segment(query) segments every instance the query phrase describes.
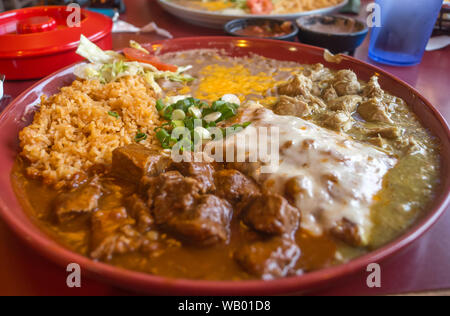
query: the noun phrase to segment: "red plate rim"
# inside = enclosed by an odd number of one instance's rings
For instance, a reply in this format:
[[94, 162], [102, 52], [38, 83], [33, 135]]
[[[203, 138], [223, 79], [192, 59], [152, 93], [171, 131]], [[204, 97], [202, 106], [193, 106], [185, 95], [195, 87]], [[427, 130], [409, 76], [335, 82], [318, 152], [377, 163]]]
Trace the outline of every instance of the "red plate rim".
[[[14, 232], [30, 246], [49, 259], [64, 267], [69, 263], [75, 262], [79, 264], [88, 276], [134, 291], [156, 294], [178, 295], [182, 294], [199, 295], [273, 295], [309, 291], [347, 276], [359, 271], [364, 271], [369, 263], [378, 263], [403, 249], [411, 244], [429, 230], [444, 213], [450, 202], [450, 183], [447, 183], [435, 203], [436, 205], [423, 219], [419, 221], [404, 234], [381, 248], [349, 262], [341, 265], [308, 273], [304, 275], [291, 277], [270, 281], [211, 281], [176, 279], [172, 279], [119, 268], [103, 263], [97, 262], [72, 252], [57, 244], [38, 229], [34, 230], [28, 229], [26, 223], [16, 218], [12, 212], [7, 212], [8, 208], [0, 194], [0, 214]], [[252, 42], [266, 43], [278, 46], [301, 48], [315, 54], [323, 54], [323, 49], [303, 44], [283, 42], [265, 39], [218, 37], [193, 37], [153, 42], [149, 45], [180, 45], [195, 42], [202, 43], [206, 46], [210, 43], [232, 44], [242, 40]], [[450, 130], [449, 126], [438, 110], [425, 99], [417, 90], [398, 78], [377, 67], [349, 56], [344, 56], [344, 60], [354, 63], [358, 63], [385, 77], [392, 79], [409, 90], [423, 102], [432, 112], [447, 136], [447, 140], [440, 139], [450, 147]], [[43, 79], [18, 96], [5, 110], [0, 117], [0, 126], [7, 120], [9, 113], [31, 92], [37, 87], [59, 75], [67, 75], [73, 64]]]

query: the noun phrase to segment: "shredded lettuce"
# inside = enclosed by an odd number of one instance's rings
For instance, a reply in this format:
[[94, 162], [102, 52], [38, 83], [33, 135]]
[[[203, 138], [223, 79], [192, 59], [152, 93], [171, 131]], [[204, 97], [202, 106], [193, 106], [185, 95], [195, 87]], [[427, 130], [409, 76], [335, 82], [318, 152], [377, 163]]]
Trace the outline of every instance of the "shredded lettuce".
[[104, 51], [96, 45], [90, 41], [82, 34], [80, 38], [80, 43], [76, 52], [79, 55], [83, 57], [92, 63], [100, 63], [104, 64], [111, 63], [116, 59], [120, 59], [119, 54], [115, 52], [109, 51]]
[[[157, 68], [150, 64], [133, 61], [127, 61], [123, 55], [112, 51], [104, 51], [97, 46], [82, 35], [80, 39], [80, 44], [76, 53], [85, 58], [90, 62], [76, 66], [73, 73], [79, 78], [87, 80], [98, 80], [103, 83], [107, 83], [112, 82], [124, 76], [129, 76], [142, 75], [147, 82], [154, 90], [158, 94], [163, 93], [161, 88], [156, 81], [162, 79], [178, 82], [189, 82], [196, 79], [184, 73], [193, 67], [192, 66], [178, 67], [177, 72], [163, 71], [158, 70]], [[130, 46], [148, 53], [139, 43], [130, 40]]]
[[142, 47], [138, 42], [131, 40], [130, 41], [130, 47], [133, 48], [134, 48], [143, 52], [147, 54], [150, 54], [150, 52]]
[[153, 89], [157, 95], [160, 95], [162, 93], [162, 89], [157, 83], [155, 79], [155, 74], [151, 72], [146, 72], [144, 75], [144, 77], [147, 82]]

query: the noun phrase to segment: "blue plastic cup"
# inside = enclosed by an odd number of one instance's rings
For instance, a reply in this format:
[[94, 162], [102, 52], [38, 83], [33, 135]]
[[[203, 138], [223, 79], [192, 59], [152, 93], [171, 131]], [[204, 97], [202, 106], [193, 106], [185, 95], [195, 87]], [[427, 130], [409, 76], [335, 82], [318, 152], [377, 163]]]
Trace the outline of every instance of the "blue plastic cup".
[[375, 0], [381, 9], [381, 27], [372, 27], [372, 32], [369, 51], [369, 57], [375, 61], [385, 64], [397, 66], [407, 66], [419, 64], [421, 61], [443, 3], [443, 0]]

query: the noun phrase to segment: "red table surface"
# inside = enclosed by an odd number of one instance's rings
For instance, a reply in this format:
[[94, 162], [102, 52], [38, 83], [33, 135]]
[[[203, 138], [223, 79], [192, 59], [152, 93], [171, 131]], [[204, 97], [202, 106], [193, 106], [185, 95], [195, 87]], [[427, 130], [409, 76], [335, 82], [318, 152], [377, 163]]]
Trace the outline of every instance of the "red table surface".
[[[340, 284], [313, 294], [324, 295], [377, 295], [435, 290], [450, 289], [450, 212], [446, 212], [439, 222], [423, 237], [401, 253], [382, 263], [382, 287], [378, 289], [371, 289], [366, 286], [367, 271], [362, 271]], [[64, 268], [54, 265], [26, 246], [14, 235], [4, 223], [0, 220], [0, 295], [126, 295], [130, 293], [93, 280], [83, 279], [81, 289], [69, 289], [66, 285], [67, 274]], [[426, 53], [422, 63], [416, 67], [401, 68], [378, 65], [415, 87], [436, 106], [448, 122], [450, 118], [450, 101], [448, 92], [450, 88], [450, 47], [442, 50]], [[120, 18], [141, 27], [154, 20], [159, 26], [168, 30], [176, 37], [186, 37], [212, 35], [225, 35], [222, 31], [202, 28], [187, 24], [166, 13], [152, 0], [125, 0], [128, 12]], [[114, 49], [125, 47], [131, 38], [140, 42], [150, 42], [162, 38], [152, 34], [121, 34], [113, 34]], [[6, 81], [5, 86], [5, 93], [15, 98], [36, 81], [26, 81], [14, 82]], [[368, 38], [356, 54], [356, 58], [373, 63], [368, 58]]]

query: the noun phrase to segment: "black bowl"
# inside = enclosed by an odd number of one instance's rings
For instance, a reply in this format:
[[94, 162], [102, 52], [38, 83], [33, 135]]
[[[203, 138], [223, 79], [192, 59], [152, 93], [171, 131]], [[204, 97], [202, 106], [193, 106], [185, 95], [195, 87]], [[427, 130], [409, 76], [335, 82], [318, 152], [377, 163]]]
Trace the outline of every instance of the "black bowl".
[[227, 23], [224, 28], [226, 33], [233, 36], [242, 37], [248, 37], [261, 38], [281, 40], [287, 41], [291, 41], [291, 42], [295, 41], [297, 35], [299, 31], [298, 27], [295, 24], [295, 22], [292, 23], [292, 32], [281, 36], [269, 37], [246, 36], [237, 34], [236, 31], [241, 30], [249, 26], [255, 26], [253, 25], [261, 26], [268, 22], [272, 25], [277, 24], [281, 25], [283, 23], [287, 21], [283, 20], [276, 19], [254, 18], [249, 18], [247, 19], [241, 19], [233, 20]]
[[[352, 18], [340, 16], [326, 15], [314, 15], [310, 16], [305, 16], [297, 19], [297, 24], [299, 28], [298, 39], [303, 43], [326, 48], [335, 54], [347, 52], [353, 55], [356, 48], [362, 44], [369, 30], [365, 23]], [[339, 27], [348, 28], [347, 32], [338, 31]], [[336, 29], [333, 30], [333, 25]], [[312, 29], [314, 27], [317, 29]]]

